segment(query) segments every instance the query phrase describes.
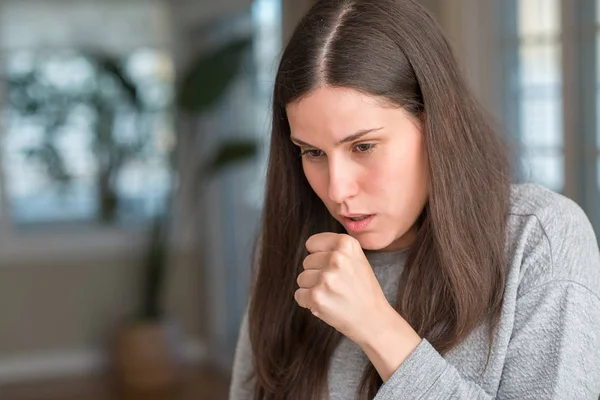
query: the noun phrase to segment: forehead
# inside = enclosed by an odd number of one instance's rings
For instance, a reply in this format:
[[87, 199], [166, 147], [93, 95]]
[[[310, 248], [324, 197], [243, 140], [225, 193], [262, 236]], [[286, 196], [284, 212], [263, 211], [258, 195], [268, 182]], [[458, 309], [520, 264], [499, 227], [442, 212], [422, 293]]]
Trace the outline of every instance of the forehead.
[[326, 133], [333, 134], [347, 134], [358, 129], [372, 128], [374, 125], [381, 124], [390, 117], [389, 113], [393, 108], [385, 104], [383, 100], [352, 89], [328, 87], [324, 86], [316, 89], [300, 99], [286, 107], [287, 114], [291, 129], [293, 134], [302, 135], [317, 131], [322, 134]]
[[357, 132], [377, 128], [382, 128], [381, 135], [390, 132], [402, 132], [408, 130], [421, 130], [421, 123], [402, 108], [380, 97], [369, 95], [353, 89], [330, 87], [319, 87], [295, 102], [287, 106], [286, 111], [292, 136], [297, 139], [309, 142], [316, 145], [339, 141]]

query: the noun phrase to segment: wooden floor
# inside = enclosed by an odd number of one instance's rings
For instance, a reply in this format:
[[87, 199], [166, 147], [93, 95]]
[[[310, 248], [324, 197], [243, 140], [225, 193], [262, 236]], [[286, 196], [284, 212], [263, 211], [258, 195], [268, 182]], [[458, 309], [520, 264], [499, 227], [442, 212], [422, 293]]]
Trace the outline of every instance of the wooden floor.
[[100, 376], [95, 376], [30, 383], [11, 384], [0, 387], [0, 400], [7, 400], [228, 400], [228, 379], [221, 374], [205, 367], [197, 367], [186, 371], [182, 383], [175, 388], [141, 393], [117, 393], [112, 389], [107, 378]]

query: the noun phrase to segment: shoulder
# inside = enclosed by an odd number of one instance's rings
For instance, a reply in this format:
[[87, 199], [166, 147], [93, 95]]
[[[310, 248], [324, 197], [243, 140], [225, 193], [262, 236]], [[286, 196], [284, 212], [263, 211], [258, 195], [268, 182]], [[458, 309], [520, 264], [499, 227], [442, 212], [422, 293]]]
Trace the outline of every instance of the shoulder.
[[519, 293], [550, 282], [563, 282], [577, 285], [600, 298], [600, 253], [597, 240], [590, 222], [583, 210], [573, 201], [562, 195], [535, 184], [516, 184], [511, 187], [511, 201], [508, 218], [507, 245], [509, 261], [513, 268], [519, 268]]

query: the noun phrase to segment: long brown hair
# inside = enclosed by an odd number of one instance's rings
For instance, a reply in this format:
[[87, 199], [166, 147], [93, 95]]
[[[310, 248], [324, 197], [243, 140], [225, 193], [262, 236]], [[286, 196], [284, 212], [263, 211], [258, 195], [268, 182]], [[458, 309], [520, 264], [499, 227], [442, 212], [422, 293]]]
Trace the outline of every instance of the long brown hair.
[[[510, 192], [510, 172], [507, 149], [463, 80], [448, 44], [440, 29], [428, 12], [413, 0], [319, 0], [298, 25], [283, 53], [276, 78], [273, 100], [272, 131], [261, 236], [256, 274], [249, 306], [249, 333], [254, 357], [255, 399], [316, 399], [325, 397], [329, 360], [341, 337], [339, 333], [296, 304], [294, 298], [297, 277], [302, 271], [302, 262], [306, 255], [305, 242], [313, 234], [324, 231], [343, 232], [343, 228], [329, 213], [306, 181], [297, 149], [291, 142], [286, 107], [320, 85], [350, 88], [383, 98], [409, 112], [421, 121], [428, 155], [430, 183], [428, 201], [419, 219], [417, 237], [410, 250], [400, 281], [395, 307], [421, 337], [425, 337], [442, 355], [461, 343], [474, 328], [488, 320], [490, 324], [490, 344], [500, 316], [505, 282], [505, 228]], [[373, 398], [383, 381], [369, 363], [360, 388], [359, 399]]]

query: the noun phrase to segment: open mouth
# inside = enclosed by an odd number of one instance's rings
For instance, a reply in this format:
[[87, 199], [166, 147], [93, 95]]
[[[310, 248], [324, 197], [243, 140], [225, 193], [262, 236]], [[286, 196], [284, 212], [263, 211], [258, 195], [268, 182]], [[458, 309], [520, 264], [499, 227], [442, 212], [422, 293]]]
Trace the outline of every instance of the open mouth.
[[343, 224], [349, 232], [357, 232], [364, 231], [371, 223], [375, 215], [371, 214], [369, 215], [357, 215], [350, 217], [343, 216]]
[[371, 216], [369, 215], [363, 215], [365, 216], [349, 217], [347, 218], [353, 221], [360, 221], [365, 219]]

